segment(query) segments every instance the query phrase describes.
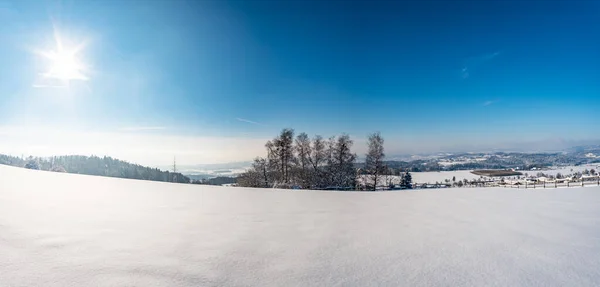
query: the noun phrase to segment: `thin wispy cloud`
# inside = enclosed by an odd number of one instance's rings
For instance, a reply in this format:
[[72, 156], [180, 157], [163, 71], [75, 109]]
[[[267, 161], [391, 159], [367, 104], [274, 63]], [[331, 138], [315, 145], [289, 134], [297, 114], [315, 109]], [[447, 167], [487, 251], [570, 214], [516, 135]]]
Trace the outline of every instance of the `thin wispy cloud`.
[[256, 125], [263, 126], [264, 126], [264, 125], [258, 122], [253, 121], [251, 120], [240, 118], [236, 118], [237, 121], [243, 122]]
[[37, 78], [36, 76], [35, 82], [32, 85], [33, 88], [69, 88], [69, 83], [66, 81], [51, 78], [47, 77], [43, 74], [38, 74]]
[[153, 131], [166, 130], [166, 127], [158, 126], [143, 126], [141, 127], [126, 127], [120, 128], [117, 130], [122, 131], [134, 132], [145, 131]]
[[500, 52], [492, 52], [494, 53], [490, 53], [477, 56], [469, 58], [466, 60], [461, 71], [461, 75], [463, 79], [466, 79], [470, 77], [473, 71], [477, 70], [479, 67], [490, 61], [494, 59], [500, 55]]
[[487, 100], [489, 101], [485, 101], [483, 104], [483, 106], [489, 106], [494, 104], [498, 101], [492, 100]]
[[69, 86], [63, 85], [51, 85], [37, 84], [33, 84], [32, 87], [35, 88], [66, 88]]

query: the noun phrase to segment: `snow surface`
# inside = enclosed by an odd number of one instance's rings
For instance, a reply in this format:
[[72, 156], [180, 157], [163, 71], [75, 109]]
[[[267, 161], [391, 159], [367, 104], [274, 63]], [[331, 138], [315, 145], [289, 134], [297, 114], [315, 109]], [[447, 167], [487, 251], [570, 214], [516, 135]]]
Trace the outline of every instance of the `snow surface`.
[[504, 189], [500, 188], [423, 190], [407, 192], [334, 192], [246, 189], [163, 183], [44, 172], [0, 166], [0, 286], [492, 286], [600, 286], [600, 188], [585, 188], [530, 190]]
[[[474, 174], [467, 170], [460, 170], [458, 171], [451, 171], [429, 172], [411, 172], [413, 183], [418, 184], [429, 183], [434, 184], [437, 182], [444, 183], [447, 178], [451, 182], [453, 177], [456, 177], [456, 182], [466, 179], [470, 181], [481, 178], [480, 176]], [[381, 176], [380, 183], [384, 186], [388, 179], [389, 179], [391, 183], [396, 184], [400, 184], [401, 178], [400, 176]], [[371, 182], [371, 177], [367, 175], [363, 175], [359, 177], [358, 181], [362, 184], [365, 182]]]
[[465, 179], [469, 180], [469, 181], [480, 178], [480, 175], [475, 175], [469, 170], [459, 170], [457, 171], [451, 171], [429, 172], [415, 172], [411, 173], [413, 182], [418, 183], [434, 183], [438, 182], [443, 183], [447, 179], [451, 181], [453, 177], [456, 177], [456, 181], [461, 181]]

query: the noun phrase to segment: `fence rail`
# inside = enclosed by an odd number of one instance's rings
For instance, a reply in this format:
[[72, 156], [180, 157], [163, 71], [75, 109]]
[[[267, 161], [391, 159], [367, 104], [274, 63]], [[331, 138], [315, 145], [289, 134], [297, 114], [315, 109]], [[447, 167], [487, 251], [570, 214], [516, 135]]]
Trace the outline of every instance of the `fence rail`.
[[[512, 184], [510, 183], [502, 184], [499, 182], [494, 182], [492, 183], [488, 182], [476, 184], [469, 184], [457, 188], [468, 188], [487, 187], [516, 188], [514, 189], [533, 189], [556, 188], [571, 187], [594, 186], [600, 186], [600, 177], [598, 179], [591, 181], [563, 182], [561, 183], [555, 182], [547, 182], [520, 184]], [[457, 186], [444, 183], [433, 184], [429, 183], [413, 183], [413, 189], [426, 189], [449, 188], [456, 188]]]
[[525, 184], [508, 184], [502, 186], [505, 188], [528, 189], [552, 188], [575, 187], [596, 186], [600, 186], [600, 179], [596, 181], [567, 182], [562, 183], [552, 182], [547, 183]]

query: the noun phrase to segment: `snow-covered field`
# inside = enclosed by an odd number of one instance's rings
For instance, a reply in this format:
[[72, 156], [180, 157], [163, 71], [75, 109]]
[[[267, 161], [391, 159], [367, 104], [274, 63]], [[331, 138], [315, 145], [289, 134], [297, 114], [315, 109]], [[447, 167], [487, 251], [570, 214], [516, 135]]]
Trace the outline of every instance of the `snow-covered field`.
[[426, 190], [406, 192], [333, 192], [245, 189], [162, 183], [43, 172], [0, 166], [0, 286], [492, 286], [599, 286], [600, 280], [600, 189], [595, 187], [563, 189], [528, 190], [485, 188]]
[[[468, 170], [460, 170], [458, 171], [425, 172], [416, 172], [412, 173], [413, 182], [418, 183], [433, 183], [438, 182], [442, 183], [446, 179], [450, 180], [455, 176], [457, 181], [466, 179], [470, 181], [481, 177], [472, 173]], [[526, 171], [520, 171], [524, 174], [526, 173], [531, 176], [535, 175], [539, 172], [542, 172], [547, 175], [551, 175], [555, 176], [558, 172], [564, 175], [575, 173], [573, 172], [582, 172], [587, 169], [589, 170], [593, 169], [600, 170], [600, 164], [589, 164], [587, 165], [560, 167], [554, 167], [542, 170]]]
[[413, 182], [418, 183], [434, 183], [438, 182], [442, 183], [446, 179], [452, 180], [453, 177], [456, 177], [456, 181], [463, 180], [465, 179], [470, 180], [478, 179], [481, 177], [472, 173], [468, 170], [461, 170], [457, 171], [451, 171], [429, 172], [417, 172], [411, 173]]
[[[461, 170], [459, 171], [451, 171], [429, 172], [411, 172], [412, 178], [413, 183], [418, 184], [429, 183], [433, 184], [437, 182], [442, 183], [447, 179], [451, 181], [454, 176], [457, 182], [465, 179], [469, 180], [479, 179], [480, 175], [476, 175], [466, 170]], [[388, 180], [394, 184], [400, 184], [401, 178], [400, 176], [381, 176], [380, 181], [381, 185], [387, 185]], [[358, 180], [361, 184], [365, 182], [371, 182], [370, 176], [364, 175], [358, 178]]]

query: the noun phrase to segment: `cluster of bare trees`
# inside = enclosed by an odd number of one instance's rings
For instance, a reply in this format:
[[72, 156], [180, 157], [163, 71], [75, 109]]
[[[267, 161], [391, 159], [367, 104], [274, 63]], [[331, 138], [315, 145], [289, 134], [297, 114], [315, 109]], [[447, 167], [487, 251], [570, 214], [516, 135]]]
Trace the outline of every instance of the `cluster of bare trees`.
[[[296, 136], [293, 129], [285, 129], [275, 138], [267, 142], [265, 146], [267, 151], [266, 159], [259, 157], [254, 160], [252, 168], [238, 178], [238, 185], [246, 187], [306, 188], [317, 189], [330, 189], [351, 190], [355, 189], [360, 185], [373, 189], [382, 183], [382, 179], [389, 169], [384, 165], [384, 140], [380, 133], [375, 133], [369, 136], [369, 149], [366, 155], [365, 169], [357, 169], [355, 165], [357, 156], [352, 150], [353, 140], [346, 134], [326, 139], [318, 135], [311, 138], [305, 133], [301, 133]], [[367, 181], [357, 181], [359, 176], [367, 176]]]
[[348, 135], [344, 134], [340, 136], [325, 139], [320, 136], [316, 136], [311, 139], [306, 133], [301, 133], [296, 136], [293, 129], [283, 129], [280, 135], [266, 143], [267, 157], [263, 158], [259, 157], [255, 159], [252, 168], [238, 178], [239, 186], [255, 187], [300, 188], [333, 188], [346, 189], [355, 187], [356, 171], [354, 167], [356, 156], [351, 150], [353, 142]]

